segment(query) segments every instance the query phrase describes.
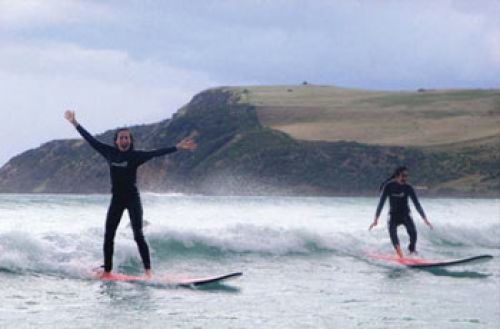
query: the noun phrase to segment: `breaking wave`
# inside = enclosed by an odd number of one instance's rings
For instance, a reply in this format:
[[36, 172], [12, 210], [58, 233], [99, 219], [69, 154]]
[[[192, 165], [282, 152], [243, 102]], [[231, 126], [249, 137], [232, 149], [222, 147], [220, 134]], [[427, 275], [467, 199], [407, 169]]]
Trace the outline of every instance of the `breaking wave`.
[[[380, 230], [376, 233], [360, 232], [356, 234], [343, 232], [316, 232], [305, 229], [289, 229], [242, 224], [238, 224], [223, 229], [199, 231], [195, 232], [175, 230], [159, 227], [147, 232], [147, 238], [150, 244], [153, 261], [157, 263], [179, 259], [187, 260], [205, 258], [228, 258], [238, 256], [267, 257], [271, 256], [288, 257], [344, 256], [361, 257], [366, 250], [376, 250], [382, 247], [390, 248], [386, 230]], [[98, 229], [90, 229], [80, 234], [47, 233], [38, 235], [17, 231], [13, 231], [0, 234], [0, 271], [9, 272], [25, 272], [51, 274], [60, 274], [80, 276], [94, 266], [100, 265], [102, 257], [102, 231]], [[439, 252], [444, 250], [450, 253], [469, 249], [496, 250], [500, 249], [500, 223], [487, 227], [475, 229], [458, 227], [449, 225], [431, 231], [421, 229], [419, 241], [425, 248]], [[116, 266], [133, 266], [140, 268], [137, 249], [131, 233], [127, 230], [118, 234], [115, 243], [115, 254], [114, 261]]]

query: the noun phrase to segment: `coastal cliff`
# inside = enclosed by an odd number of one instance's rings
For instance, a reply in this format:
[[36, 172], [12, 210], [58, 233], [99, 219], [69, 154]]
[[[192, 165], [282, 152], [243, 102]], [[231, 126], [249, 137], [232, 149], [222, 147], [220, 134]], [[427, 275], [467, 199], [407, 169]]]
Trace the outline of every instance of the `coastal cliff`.
[[[478, 91], [438, 93], [365, 93], [320, 86], [298, 86], [294, 87], [216, 88], [201, 92], [169, 119], [154, 124], [130, 126], [138, 149], [152, 149], [173, 145], [185, 136], [195, 136], [199, 145], [195, 152], [184, 151], [154, 159], [139, 169], [139, 184], [142, 191], [194, 193], [224, 195], [375, 195], [381, 181], [398, 165], [405, 164], [411, 169], [411, 182], [425, 190], [420, 192], [432, 195], [498, 196], [500, 192], [499, 146], [500, 132], [495, 130], [495, 124], [500, 118], [500, 91]], [[52, 141], [14, 157], [0, 169], [0, 193], [100, 193], [109, 191], [109, 170], [104, 159], [94, 151], [81, 139]], [[443, 122], [457, 122], [459, 113], [482, 120], [484, 136], [476, 132], [464, 132], [455, 136], [432, 126], [432, 131], [423, 131], [417, 124], [426, 119], [426, 126], [438, 117], [443, 130], [453, 131], [453, 127], [445, 127]], [[405, 124], [407, 131], [395, 137], [382, 134], [394, 132], [390, 122], [382, 117], [387, 112], [397, 129], [399, 120], [413, 118], [416, 123]], [[95, 136], [101, 141], [112, 144], [113, 130]], [[468, 108], [475, 101], [484, 106], [480, 111]], [[440, 109], [446, 105], [447, 111]]]

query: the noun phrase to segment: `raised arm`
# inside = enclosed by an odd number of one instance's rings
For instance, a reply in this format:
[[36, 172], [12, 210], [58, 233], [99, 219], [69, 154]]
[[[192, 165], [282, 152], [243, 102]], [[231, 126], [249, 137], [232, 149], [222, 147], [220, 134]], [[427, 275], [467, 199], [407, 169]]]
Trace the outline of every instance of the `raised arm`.
[[115, 149], [111, 146], [101, 142], [96, 139], [77, 122], [76, 117], [74, 111], [65, 111], [65, 117], [76, 129], [85, 140], [99, 153], [106, 158], [107, 158], [110, 153]]

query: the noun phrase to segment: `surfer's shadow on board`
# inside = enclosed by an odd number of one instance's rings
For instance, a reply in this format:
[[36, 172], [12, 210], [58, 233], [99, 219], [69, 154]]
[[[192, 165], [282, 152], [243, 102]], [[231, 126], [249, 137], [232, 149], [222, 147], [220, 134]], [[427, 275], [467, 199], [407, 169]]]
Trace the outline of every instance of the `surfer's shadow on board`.
[[232, 286], [226, 283], [217, 282], [209, 283], [201, 285], [192, 284], [188, 284], [168, 283], [151, 280], [152, 281], [130, 281], [126, 282], [108, 281], [101, 281], [101, 287], [103, 292], [114, 292], [113, 288], [117, 287], [121, 285], [126, 285], [130, 287], [136, 287], [147, 288], [149, 287], [157, 289], [170, 290], [185, 289], [195, 291], [205, 292], [210, 293], [223, 293], [236, 294], [241, 292], [240, 288]]
[[209, 283], [200, 285], [192, 284], [172, 284], [152, 281], [150, 282], [144, 281], [146, 282], [135, 282], [132, 284], [139, 284], [145, 286], [153, 287], [159, 289], [171, 290], [176, 289], [181, 289], [211, 293], [223, 293], [236, 294], [241, 292], [240, 288], [230, 285], [226, 283], [218, 282]]
[[221, 283], [215, 283], [211, 284], [208, 284], [200, 286], [186, 285], [188, 286], [180, 286], [180, 288], [190, 289], [190, 290], [206, 292], [207, 293], [221, 293], [234, 294], [238, 294], [242, 291], [241, 290], [240, 288], [225, 284]]
[[484, 279], [490, 277], [492, 274], [477, 272], [478, 271], [456, 270], [451, 270], [440, 268], [434, 267], [436, 268], [420, 268], [416, 269], [402, 268], [388, 268], [388, 278], [393, 279], [401, 278], [411, 273], [420, 272], [426, 272], [433, 275], [438, 276], [455, 278], [474, 279]]
[[489, 278], [492, 274], [478, 272], [476, 271], [470, 271], [464, 270], [460, 271], [456, 270], [450, 270], [443, 268], [439, 268], [435, 267], [437, 268], [420, 268], [416, 270], [420, 271], [427, 272], [436, 276], [443, 276], [457, 278], [480, 279]]

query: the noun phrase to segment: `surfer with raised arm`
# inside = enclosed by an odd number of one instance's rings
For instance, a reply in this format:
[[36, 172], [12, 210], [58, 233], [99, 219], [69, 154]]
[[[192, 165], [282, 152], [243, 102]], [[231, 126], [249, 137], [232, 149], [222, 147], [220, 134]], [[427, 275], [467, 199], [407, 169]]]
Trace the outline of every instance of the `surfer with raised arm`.
[[410, 242], [408, 247], [410, 254], [416, 253], [416, 249], [417, 233], [415, 225], [411, 216], [408, 202], [408, 198], [412, 198], [411, 199], [424, 222], [432, 229], [431, 223], [429, 222], [412, 186], [407, 183], [409, 174], [407, 167], [401, 166], [395, 170], [394, 174], [381, 184], [380, 188], [382, 192], [380, 198], [373, 223], [369, 226], [369, 231], [378, 224], [379, 217], [385, 202], [388, 197], [390, 205], [388, 227], [390, 238], [398, 256], [403, 259], [404, 255], [401, 249], [397, 233], [397, 226], [404, 225], [410, 238]]
[[124, 210], [128, 210], [133, 233], [144, 267], [146, 277], [152, 277], [149, 248], [143, 233], [143, 211], [139, 191], [136, 184], [137, 168], [152, 158], [175, 152], [179, 150], [195, 150], [197, 146], [196, 142], [190, 138], [183, 139], [175, 146], [149, 151], [139, 151], [134, 149], [134, 141], [130, 130], [126, 128], [117, 129], [114, 138], [114, 146], [100, 142], [89, 133], [77, 122], [74, 111], [65, 111], [65, 117], [77, 130], [84, 139], [100, 154], [105, 158], [109, 165], [112, 189], [112, 198], [107, 212], [104, 241], [104, 269], [103, 278], [111, 276], [114, 245], [114, 238]]

